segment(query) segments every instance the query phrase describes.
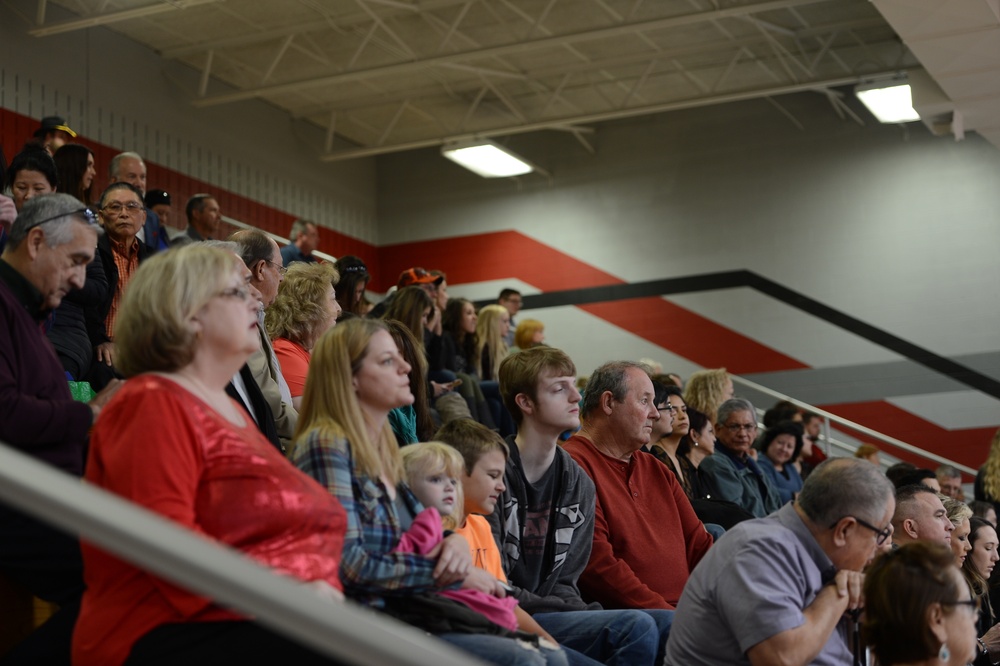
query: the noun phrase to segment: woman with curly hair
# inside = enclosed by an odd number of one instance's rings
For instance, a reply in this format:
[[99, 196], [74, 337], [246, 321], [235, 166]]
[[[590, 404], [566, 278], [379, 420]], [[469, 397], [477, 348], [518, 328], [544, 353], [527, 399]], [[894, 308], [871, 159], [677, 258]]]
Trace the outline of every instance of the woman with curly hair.
[[733, 382], [725, 368], [714, 369], [695, 372], [690, 377], [685, 388], [683, 398], [688, 407], [699, 411], [708, 416], [711, 422], [716, 422], [718, 406], [734, 396]]
[[1000, 429], [994, 435], [986, 462], [980, 468], [977, 474], [974, 485], [974, 500], [987, 501], [992, 503], [996, 512], [1000, 515]]
[[283, 280], [279, 285], [276, 300], [268, 309], [265, 316], [265, 325], [286, 382], [292, 395], [293, 407], [299, 409], [304, 391], [312, 349], [322, 334], [334, 326], [341, 311], [334, 287], [339, 282], [339, 275], [331, 264], [297, 262], [289, 266]]

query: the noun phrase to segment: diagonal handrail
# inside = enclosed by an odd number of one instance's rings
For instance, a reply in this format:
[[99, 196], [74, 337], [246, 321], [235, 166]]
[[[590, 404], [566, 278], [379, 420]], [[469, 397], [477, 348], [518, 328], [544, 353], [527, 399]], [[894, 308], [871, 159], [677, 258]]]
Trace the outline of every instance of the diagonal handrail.
[[81, 538], [134, 565], [234, 609], [287, 636], [332, 657], [361, 666], [376, 664], [387, 666], [467, 666], [481, 662], [413, 628], [359, 606], [327, 599], [303, 584], [277, 574], [229, 548], [186, 529], [158, 515], [38, 461], [0, 442], [0, 501]]
[[801, 409], [815, 413], [824, 419], [824, 441], [833, 441], [830, 436], [830, 424], [834, 423], [849, 430], [854, 431], [925, 459], [941, 464], [948, 464], [963, 472], [973, 476], [977, 475], [977, 470], [912, 445], [822, 409], [796, 399], [737, 375], [730, 375], [734, 383], [741, 385], [779, 400], [785, 400]]

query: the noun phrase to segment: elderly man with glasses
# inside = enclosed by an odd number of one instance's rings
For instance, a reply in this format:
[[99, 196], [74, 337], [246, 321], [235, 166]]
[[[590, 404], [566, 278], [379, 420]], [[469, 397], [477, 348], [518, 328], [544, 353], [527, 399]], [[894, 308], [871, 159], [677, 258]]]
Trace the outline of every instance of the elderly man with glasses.
[[763, 474], [750, 452], [757, 434], [757, 420], [755, 407], [747, 400], [734, 398], [726, 401], [718, 409], [715, 430], [717, 441], [715, 454], [704, 459], [699, 469], [711, 498], [735, 503], [756, 517], [762, 517], [776, 511], [781, 505], [779, 493], [767, 476]]
[[113, 370], [115, 363], [114, 327], [124, 289], [141, 263], [151, 256], [153, 250], [137, 237], [146, 220], [146, 210], [140, 190], [128, 182], [117, 182], [108, 186], [101, 196], [99, 214], [105, 233], [97, 241], [97, 256], [102, 263], [109, 287], [107, 298], [102, 303], [86, 312], [88, 335], [95, 348], [95, 358]]
[[[0, 383], [0, 441], [69, 474], [83, 476], [87, 432], [100, 411], [121, 384], [115, 381], [88, 403], [73, 401], [61, 363], [43, 331], [49, 316], [67, 293], [84, 285], [87, 265], [93, 259], [99, 232], [93, 212], [81, 208], [80, 201], [66, 194], [49, 194], [28, 200], [11, 227], [9, 240], [0, 260]], [[19, 661], [9, 654], [12, 663], [68, 664], [70, 637], [83, 590], [82, 571], [78, 540], [12, 509], [0, 505], [0, 572], [40, 597], [61, 607], [39, 632], [16, 648]]]
[[865, 656], [856, 638], [856, 622], [862, 603], [863, 570], [892, 532], [891, 521], [895, 504], [892, 486], [877, 467], [857, 458], [835, 458], [823, 463], [808, 477], [795, 503], [786, 504], [776, 514], [743, 522], [731, 529], [709, 552], [693, 572], [679, 602], [664, 664], [668, 666], [703, 666], [753, 664], [803, 664], [840, 665], [863, 663], [852, 659]]

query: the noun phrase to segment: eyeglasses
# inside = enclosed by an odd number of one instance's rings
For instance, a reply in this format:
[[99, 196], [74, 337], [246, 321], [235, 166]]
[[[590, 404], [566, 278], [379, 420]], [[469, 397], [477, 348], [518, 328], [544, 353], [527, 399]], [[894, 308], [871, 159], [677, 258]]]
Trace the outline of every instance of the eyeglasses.
[[220, 297], [229, 298], [235, 298], [245, 302], [252, 296], [249, 290], [241, 287], [231, 288], [215, 294]]
[[979, 597], [974, 597], [967, 600], [944, 602], [939, 602], [943, 605], [948, 606], [966, 606], [970, 608], [977, 617], [981, 612], [981, 602]]
[[669, 405], [669, 404], [662, 407], [658, 407], [656, 411], [663, 412], [674, 412], [676, 408], [672, 405]]
[[724, 428], [733, 434], [737, 434], [741, 431], [748, 433], [751, 433], [757, 430], [757, 424], [723, 424]]
[[287, 268], [280, 264], [267, 259], [263, 260], [272, 266], [273, 266], [278, 273], [283, 276], [287, 273]]
[[858, 524], [876, 533], [877, 535], [876, 544], [880, 546], [889, 538], [893, 535], [893, 529], [891, 524], [884, 528], [879, 528], [855, 516], [844, 516], [833, 523], [829, 528], [832, 529], [845, 517], [853, 518]]
[[24, 229], [24, 233], [34, 228], [55, 220], [74, 215], [82, 217], [90, 225], [97, 225], [97, 216], [95, 212], [89, 208], [82, 208], [77, 210], [58, 214], [53, 216], [31, 224]]
[[114, 215], [119, 215], [122, 211], [124, 209], [131, 213], [135, 213], [141, 210], [145, 210], [143, 204], [134, 201], [123, 204], [121, 202], [113, 201], [103, 207], [101, 210]]

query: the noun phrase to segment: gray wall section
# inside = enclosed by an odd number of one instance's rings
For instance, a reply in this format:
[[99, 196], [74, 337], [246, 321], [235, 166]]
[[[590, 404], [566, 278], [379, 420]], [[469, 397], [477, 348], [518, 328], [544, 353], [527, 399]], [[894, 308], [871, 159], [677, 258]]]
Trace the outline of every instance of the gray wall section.
[[[515, 229], [630, 282], [746, 268], [947, 358], [997, 351], [1000, 311], [991, 295], [1000, 279], [995, 253], [1000, 239], [1000, 151], [972, 133], [963, 141], [931, 136], [923, 125], [883, 126], [868, 117], [865, 127], [838, 117], [822, 94], [800, 93], [775, 100], [802, 125], [801, 130], [764, 99], [608, 123], [589, 136], [598, 153], [590, 156], [568, 132], [553, 131], [509, 138], [508, 145], [553, 173], [551, 179], [533, 175], [516, 181], [490, 182], [465, 173], [430, 150], [382, 157], [378, 162], [379, 238], [391, 242]], [[742, 332], [741, 323], [756, 315], [734, 302], [731, 316], [718, 322]], [[768, 345], [777, 349], [797, 335], [793, 327], [768, 337]], [[839, 341], [818, 335], [811, 345], [838, 350]], [[623, 338], [619, 357], [636, 357], [628, 340]], [[837, 364], [857, 364], [849, 355]], [[857, 105], [849, 92], [844, 101]]]
[[[811, 404], [824, 405], [879, 400], [887, 396], [893, 397], [936, 393], [968, 391], [968, 386], [909, 360], [905, 361], [768, 373], [747, 374], [747, 379]], [[1000, 352], [955, 357], [951, 360], [1000, 380]], [[768, 398], [762, 406], [770, 406], [773, 399]]]
[[[65, 115], [73, 128], [91, 139], [124, 150], [136, 150], [149, 160], [287, 212], [316, 219], [321, 224], [369, 242], [376, 242], [374, 159], [328, 164], [316, 159], [323, 150], [326, 132], [310, 124], [292, 119], [287, 113], [258, 100], [197, 110], [190, 103], [198, 90], [199, 73], [181, 64], [165, 61], [152, 51], [106, 28], [92, 28], [49, 37], [35, 38], [25, 34], [31, 26], [6, 4], [0, 4], [0, 106], [34, 118], [50, 115]], [[48, 21], [70, 16], [49, 2]], [[34, 12], [34, 3], [20, 3], [30, 14]], [[6, 146], [8, 158], [20, 147]]]

